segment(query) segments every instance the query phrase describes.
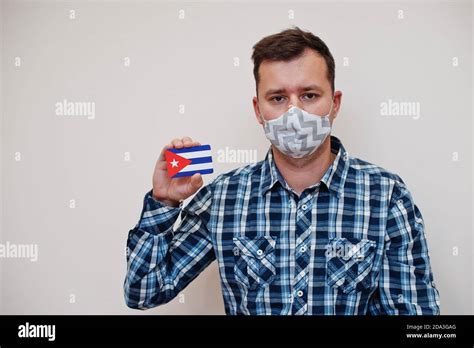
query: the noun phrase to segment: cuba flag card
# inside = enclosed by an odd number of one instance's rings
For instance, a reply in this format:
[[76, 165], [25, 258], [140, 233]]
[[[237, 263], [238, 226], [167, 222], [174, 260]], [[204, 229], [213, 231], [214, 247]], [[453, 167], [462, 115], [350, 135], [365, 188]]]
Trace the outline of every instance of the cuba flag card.
[[207, 174], [213, 173], [212, 157], [210, 145], [199, 145], [201, 146], [187, 147], [179, 149], [167, 149], [165, 152], [165, 158], [167, 166], [168, 176], [172, 178], [191, 176], [196, 173]]

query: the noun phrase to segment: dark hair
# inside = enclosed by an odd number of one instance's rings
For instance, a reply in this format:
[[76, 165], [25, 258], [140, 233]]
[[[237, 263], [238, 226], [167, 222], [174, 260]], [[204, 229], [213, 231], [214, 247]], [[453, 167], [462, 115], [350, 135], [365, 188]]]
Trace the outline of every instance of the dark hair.
[[283, 61], [289, 61], [302, 55], [306, 48], [312, 49], [322, 56], [326, 62], [327, 70], [327, 77], [331, 85], [332, 90], [334, 93], [335, 67], [335, 61], [329, 49], [323, 41], [318, 37], [309, 32], [302, 31], [299, 27], [293, 26], [292, 28], [284, 30], [280, 32], [263, 38], [253, 46], [253, 50], [252, 59], [254, 63], [253, 73], [255, 78], [257, 94], [258, 96], [258, 85], [260, 80], [259, 75], [259, 67], [264, 60]]

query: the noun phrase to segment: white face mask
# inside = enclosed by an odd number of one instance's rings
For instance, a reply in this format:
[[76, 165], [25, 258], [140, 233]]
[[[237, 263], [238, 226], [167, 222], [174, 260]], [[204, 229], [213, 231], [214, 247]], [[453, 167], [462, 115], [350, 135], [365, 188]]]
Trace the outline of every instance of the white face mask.
[[333, 101], [328, 115], [322, 116], [311, 114], [295, 106], [291, 106], [288, 110], [276, 119], [266, 120], [260, 115], [264, 124], [264, 128], [265, 134], [268, 139], [278, 150], [287, 155], [294, 158], [300, 158], [313, 154], [331, 132], [331, 126], [329, 116], [332, 110]]

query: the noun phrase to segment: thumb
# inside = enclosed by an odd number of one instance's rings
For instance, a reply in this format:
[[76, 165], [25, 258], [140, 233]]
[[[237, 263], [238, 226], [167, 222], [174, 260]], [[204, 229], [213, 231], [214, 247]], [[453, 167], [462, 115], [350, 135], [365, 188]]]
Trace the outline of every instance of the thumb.
[[199, 173], [195, 173], [197, 174], [192, 175], [190, 182], [191, 187], [193, 192], [197, 191], [202, 185], [203, 184], [203, 180], [201, 174]]

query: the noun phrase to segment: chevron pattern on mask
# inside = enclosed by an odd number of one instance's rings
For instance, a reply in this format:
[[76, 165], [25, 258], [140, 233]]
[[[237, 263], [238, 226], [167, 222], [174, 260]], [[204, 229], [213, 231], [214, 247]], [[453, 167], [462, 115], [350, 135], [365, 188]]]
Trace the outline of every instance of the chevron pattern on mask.
[[264, 130], [269, 141], [283, 153], [295, 158], [300, 158], [312, 154], [324, 141], [330, 133], [331, 129], [329, 115], [321, 116], [311, 114], [297, 107], [293, 106], [286, 112], [276, 119], [265, 121]]

